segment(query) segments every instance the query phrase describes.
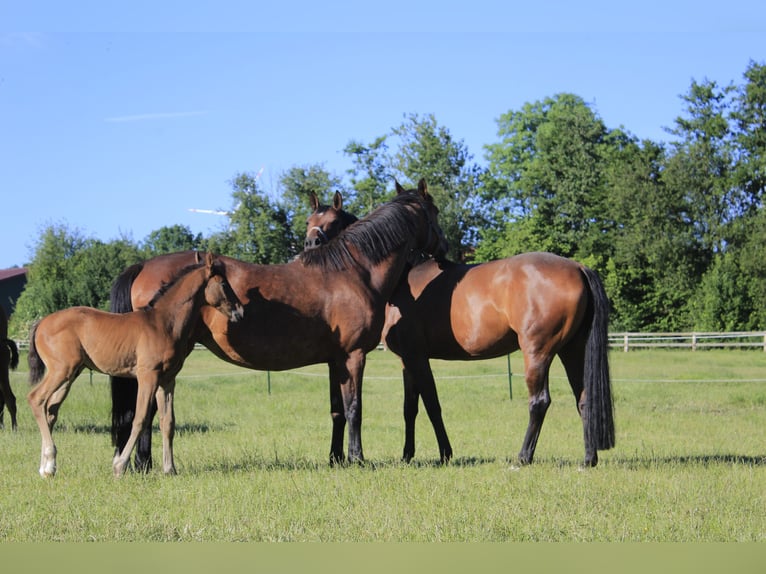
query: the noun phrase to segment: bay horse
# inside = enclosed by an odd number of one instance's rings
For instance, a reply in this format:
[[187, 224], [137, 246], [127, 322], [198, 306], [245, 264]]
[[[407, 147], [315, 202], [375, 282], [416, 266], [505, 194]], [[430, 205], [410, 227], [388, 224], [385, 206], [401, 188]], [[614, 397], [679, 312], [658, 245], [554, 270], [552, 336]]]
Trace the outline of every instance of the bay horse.
[[[453, 453], [443, 420], [435, 383], [429, 359], [458, 360], [475, 360], [499, 357], [520, 349], [523, 355], [529, 406], [529, 423], [518, 458], [521, 464], [531, 464], [547, 409], [551, 403], [549, 391], [549, 369], [555, 356], [560, 357], [576, 400], [576, 406], [582, 420], [585, 446], [584, 466], [595, 466], [598, 460], [597, 451], [614, 447], [615, 439], [607, 340], [609, 303], [602, 283], [596, 272], [572, 260], [549, 253], [538, 252], [472, 265], [429, 259], [414, 267], [390, 301], [383, 333], [385, 345], [401, 358], [403, 368], [405, 435], [403, 459], [409, 462], [415, 455], [415, 424], [420, 396], [435, 432], [442, 462], [448, 462]], [[327, 237], [338, 228], [326, 219], [333, 212], [325, 212], [324, 219]]]
[[147, 412], [152, 397], [156, 395], [160, 416], [160, 426], [163, 436], [163, 470], [170, 475], [175, 473], [172, 446], [175, 425], [173, 403], [175, 378], [192, 346], [191, 336], [203, 310], [208, 309], [229, 325], [242, 318], [242, 306], [227, 283], [224, 267], [208, 253], [205, 262], [182, 269], [176, 278], [158, 290], [145, 308], [126, 314], [116, 314], [88, 307], [73, 307], [55, 312], [43, 318], [31, 329], [29, 354], [30, 382], [37, 385], [28, 393], [28, 400], [42, 437], [41, 459], [39, 471], [42, 477], [53, 477], [56, 472], [56, 448], [51, 434], [61, 406], [75, 380], [85, 367], [107, 374], [136, 377], [138, 388], [133, 425], [124, 450], [113, 459], [113, 471], [117, 477], [124, 473], [134, 444], [148, 422]]
[[[348, 462], [364, 461], [361, 437], [362, 403], [362, 382], [367, 353], [379, 344], [385, 317], [386, 303], [411, 264], [423, 251], [439, 258], [446, 253], [447, 243], [438, 224], [438, 210], [425, 185], [422, 181], [417, 190], [401, 191], [395, 198], [340, 232], [334, 240], [309, 251], [305, 251], [287, 264], [257, 265], [221, 256], [231, 285], [246, 309], [244, 320], [230, 326], [211, 313], [203, 313], [193, 338], [225, 361], [251, 369], [278, 371], [319, 363], [328, 363], [332, 428], [330, 455], [330, 464], [344, 462], [344, 433], [348, 422]], [[181, 252], [155, 257], [125, 270], [115, 281], [112, 291], [113, 309], [126, 310], [142, 306], [160, 282], [194, 257], [194, 252]], [[132, 419], [131, 386], [117, 380], [112, 385], [113, 438], [118, 453], [124, 449], [126, 431]], [[142, 433], [134, 462], [137, 469], [146, 471], [151, 465], [151, 434]]]
[[7, 408], [11, 418], [12, 426], [12, 430], [17, 430], [17, 416], [16, 399], [14, 394], [10, 385], [10, 376], [9, 371], [17, 368], [19, 361], [19, 357], [18, 348], [14, 340], [8, 338], [8, 318], [3, 307], [0, 305], [0, 428], [4, 427], [4, 408]]

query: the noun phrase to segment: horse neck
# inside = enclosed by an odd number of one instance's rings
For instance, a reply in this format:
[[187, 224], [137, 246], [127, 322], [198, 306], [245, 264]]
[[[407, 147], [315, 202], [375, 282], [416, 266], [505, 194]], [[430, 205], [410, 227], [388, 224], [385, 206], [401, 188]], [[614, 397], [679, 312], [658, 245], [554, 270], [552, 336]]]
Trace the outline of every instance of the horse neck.
[[371, 267], [369, 271], [370, 281], [371, 288], [385, 299], [389, 299], [410, 267], [408, 260], [410, 250], [409, 242], [401, 248], [393, 252], [381, 262]]
[[164, 322], [165, 328], [174, 335], [177, 340], [188, 338], [204, 303], [204, 292], [206, 285], [206, 272], [203, 268], [190, 272], [181, 278], [173, 285], [157, 301], [152, 309], [156, 318]]

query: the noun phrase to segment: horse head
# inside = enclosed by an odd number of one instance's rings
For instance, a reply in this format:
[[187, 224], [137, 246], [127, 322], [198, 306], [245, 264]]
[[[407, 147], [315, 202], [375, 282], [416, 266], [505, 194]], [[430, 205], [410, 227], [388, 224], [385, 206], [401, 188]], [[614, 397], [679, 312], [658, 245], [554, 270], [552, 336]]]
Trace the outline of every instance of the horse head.
[[207, 253], [205, 257], [205, 268], [207, 272], [207, 283], [205, 289], [205, 303], [213, 307], [228, 317], [231, 322], [236, 322], [243, 318], [243, 306], [235, 293], [227, 281], [225, 265], [221, 260], [214, 257], [211, 253]]
[[336, 191], [334, 195], [333, 202], [330, 206], [321, 204], [316, 194], [311, 191], [310, 202], [313, 212], [307, 217], [307, 230], [304, 245], [305, 250], [312, 249], [326, 243], [337, 235], [349, 225], [356, 221], [357, 217], [347, 212], [342, 209], [343, 201], [341, 193]]
[[397, 196], [405, 194], [412, 194], [417, 198], [427, 220], [426, 238], [421, 238], [420, 243], [422, 247], [417, 255], [422, 259], [425, 256], [430, 256], [439, 261], [445, 259], [449, 246], [447, 240], [441, 228], [438, 223], [438, 218], [439, 210], [428, 191], [425, 179], [420, 179], [417, 189], [412, 189], [408, 190], [404, 188], [395, 179], [395, 185]]

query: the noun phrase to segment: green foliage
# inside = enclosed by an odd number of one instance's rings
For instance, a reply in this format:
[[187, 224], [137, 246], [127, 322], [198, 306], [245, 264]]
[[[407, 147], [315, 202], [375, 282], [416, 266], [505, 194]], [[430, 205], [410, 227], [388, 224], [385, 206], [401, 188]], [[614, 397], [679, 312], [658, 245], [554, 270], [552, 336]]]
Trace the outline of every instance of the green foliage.
[[349, 170], [350, 179], [354, 194], [348, 204], [347, 210], [358, 217], [370, 212], [377, 206], [384, 202], [389, 195], [390, 182], [394, 179], [393, 171], [390, 165], [390, 160], [387, 154], [388, 147], [386, 142], [387, 136], [380, 136], [368, 145], [355, 140], [350, 141], [344, 149], [344, 153], [352, 158], [353, 168]]
[[34, 258], [28, 267], [27, 284], [17, 303], [11, 322], [11, 331], [14, 336], [25, 339], [32, 324], [44, 316], [60, 309], [80, 305], [107, 309], [112, 281], [128, 266], [143, 258], [136, 246], [125, 238], [107, 243], [85, 237], [81, 231], [69, 229], [65, 224], [49, 225], [43, 232], [36, 246]]
[[194, 235], [187, 226], [177, 225], [166, 226], [151, 232], [143, 243], [143, 249], [145, 250], [147, 258], [153, 257], [157, 255], [182, 251], [199, 249], [203, 242], [203, 238], [201, 234]]
[[259, 264], [269, 264], [284, 263], [296, 254], [299, 241], [289, 223], [288, 214], [284, 208], [272, 200], [258, 187], [256, 178], [252, 174], [240, 173], [232, 182], [234, 207], [229, 216], [229, 226], [226, 230], [213, 235], [204, 243], [205, 249], [216, 253]]

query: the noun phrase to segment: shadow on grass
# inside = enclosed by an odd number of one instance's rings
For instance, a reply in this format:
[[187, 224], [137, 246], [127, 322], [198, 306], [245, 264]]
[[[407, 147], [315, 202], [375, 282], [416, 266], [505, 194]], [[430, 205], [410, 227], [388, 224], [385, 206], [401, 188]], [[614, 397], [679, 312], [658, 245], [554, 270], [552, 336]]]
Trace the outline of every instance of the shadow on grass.
[[[67, 432], [93, 434], [111, 434], [111, 427], [107, 425], [91, 423], [79, 424], [63, 424], [57, 425], [55, 432]], [[176, 424], [176, 437], [185, 433], [208, 433], [212, 431], [222, 431], [233, 426], [231, 425], [223, 424], [193, 423]], [[152, 429], [152, 433], [159, 433], [160, 431], [158, 424], [153, 424]]]
[[617, 458], [609, 461], [609, 464], [631, 468], [648, 468], [656, 466], [697, 466], [732, 465], [755, 466], [766, 466], [766, 455], [754, 456], [746, 455], [724, 454], [715, 454], [711, 455], [706, 455], [650, 456], [644, 457], [638, 456], [627, 458]]
[[406, 468], [475, 467], [497, 462], [495, 458], [463, 457], [452, 460], [446, 465], [435, 459], [431, 460], [413, 461], [409, 463], [396, 459], [367, 460], [361, 463], [350, 463], [332, 464], [328, 461], [320, 461], [297, 457], [280, 457], [268, 458], [257, 455], [245, 455], [235, 459], [221, 460], [197, 467], [190, 471], [199, 473], [212, 472], [231, 472], [312, 470], [317, 471], [323, 471], [329, 469], [358, 469], [371, 472], [394, 468]]

